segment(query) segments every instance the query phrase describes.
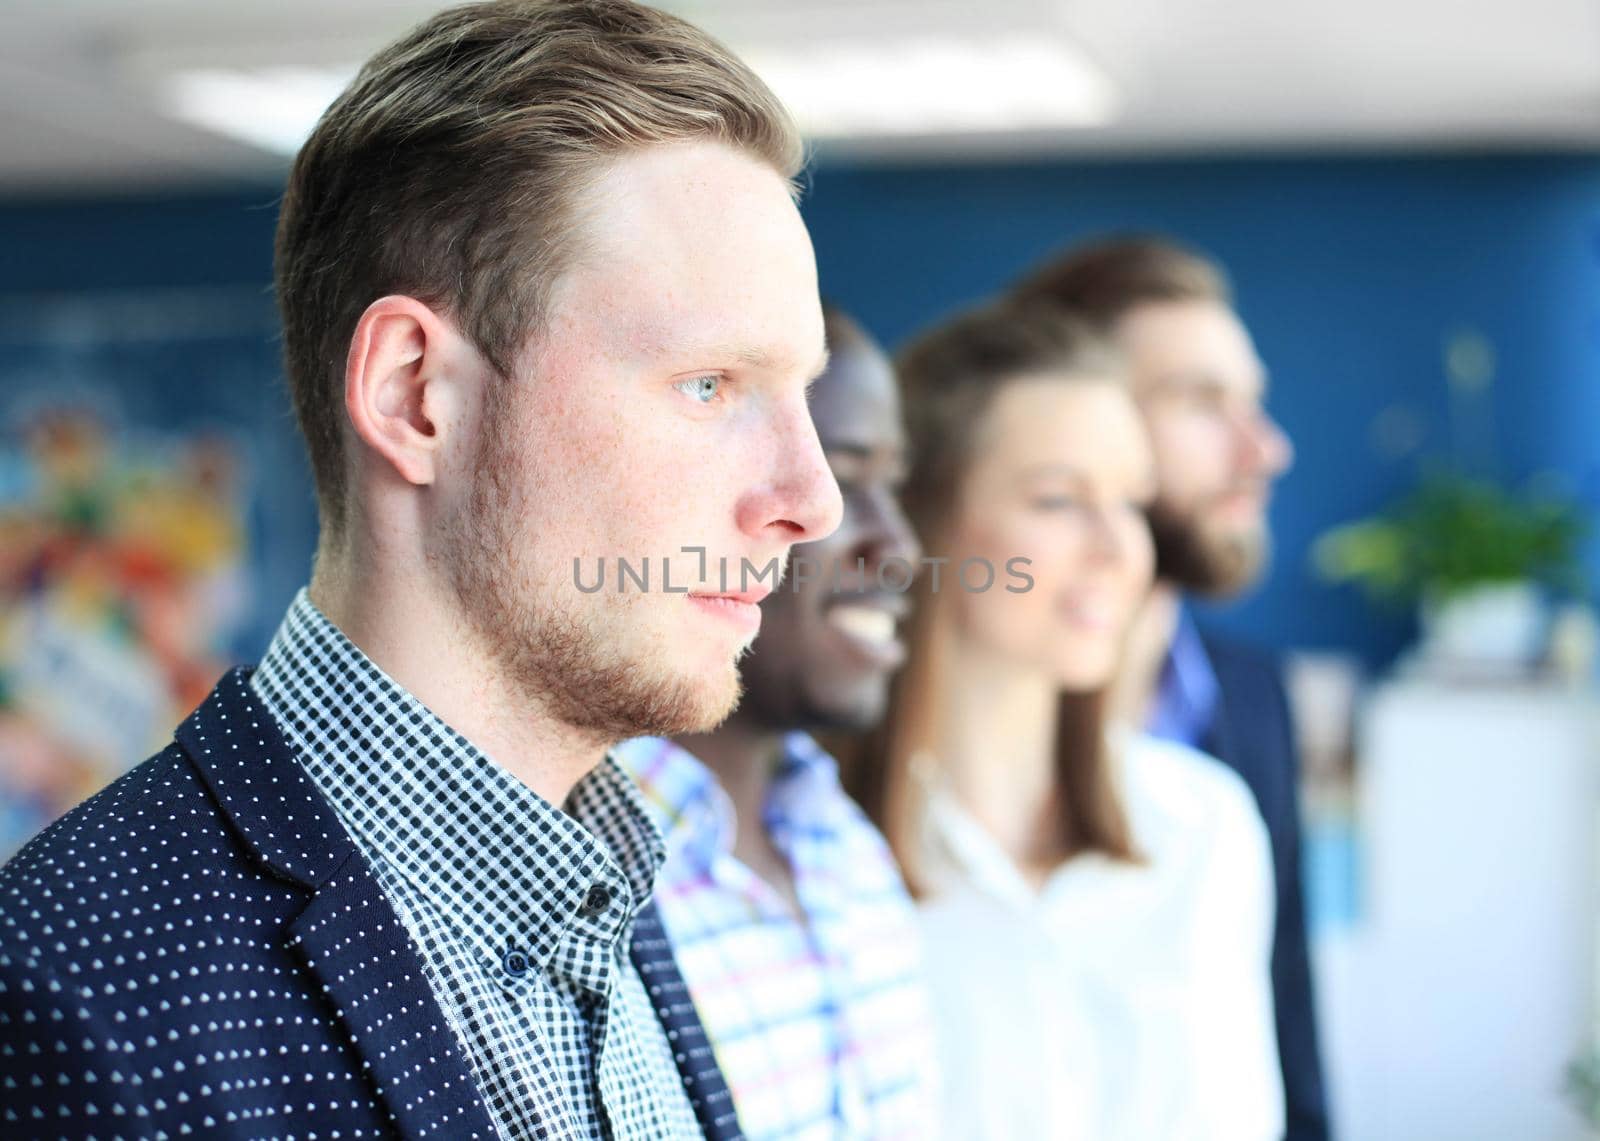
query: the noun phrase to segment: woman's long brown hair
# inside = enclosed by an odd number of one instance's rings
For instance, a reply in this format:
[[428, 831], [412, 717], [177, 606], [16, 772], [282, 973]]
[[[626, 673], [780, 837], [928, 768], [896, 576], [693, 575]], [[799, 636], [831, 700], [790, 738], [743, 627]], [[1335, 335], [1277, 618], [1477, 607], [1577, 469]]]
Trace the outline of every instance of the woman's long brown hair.
[[[996, 397], [1006, 384], [1025, 378], [1056, 377], [1068, 381], [1122, 376], [1123, 366], [1106, 341], [1057, 309], [1014, 302], [986, 306], [960, 314], [916, 338], [897, 358], [910, 456], [903, 506], [929, 555], [949, 555], [947, 533], [981, 432]], [[876, 730], [855, 739], [828, 742], [840, 758], [846, 786], [884, 833], [914, 894], [927, 888], [919, 865], [917, 839], [923, 805], [915, 774], [916, 757], [935, 748], [935, 702], [944, 685], [949, 631], [948, 609], [931, 589], [931, 578], [924, 573], [913, 587], [914, 610], [906, 630], [908, 662], [891, 684], [887, 716]], [[1093, 851], [1126, 861], [1139, 860], [1111, 771], [1105, 738], [1105, 692], [1061, 695], [1055, 733], [1055, 800], [1059, 813], [1061, 852], [1068, 856]]]

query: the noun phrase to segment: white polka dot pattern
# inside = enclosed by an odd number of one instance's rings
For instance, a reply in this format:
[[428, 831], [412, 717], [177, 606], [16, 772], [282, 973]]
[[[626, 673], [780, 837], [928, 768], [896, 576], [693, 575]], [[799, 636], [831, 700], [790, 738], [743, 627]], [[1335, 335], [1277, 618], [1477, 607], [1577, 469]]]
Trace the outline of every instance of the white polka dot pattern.
[[[318, 1141], [400, 1136], [489, 1141], [498, 1134], [399, 919], [326, 802], [320, 798], [248, 688], [246, 671], [234, 671], [178, 732], [178, 741], [45, 829], [0, 871], [0, 1138], [226, 1137]], [[709, 1052], [670, 959], [642, 962], [634, 952], [708, 1137], [737, 1138], [720, 1075], [703, 1065]]]
[[697, 1117], [681, 1086], [667, 1040], [629, 957], [629, 937], [638, 908], [649, 898], [665, 849], [633, 782], [607, 757], [575, 784], [562, 811], [499, 765], [372, 661], [300, 591], [249, 683], [318, 790], [340, 820], [419, 952], [427, 978], [502, 1136], [554, 1135], [636, 1141], [696, 1135]]

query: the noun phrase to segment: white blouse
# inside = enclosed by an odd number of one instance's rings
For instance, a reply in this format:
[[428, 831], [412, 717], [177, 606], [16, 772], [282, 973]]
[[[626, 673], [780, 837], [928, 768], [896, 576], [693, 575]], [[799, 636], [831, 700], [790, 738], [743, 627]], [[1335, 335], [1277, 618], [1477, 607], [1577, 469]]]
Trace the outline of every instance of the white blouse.
[[1198, 750], [1141, 735], [1118, 737], [1113, 755], [1135, 843], [1148, 862], [1133, 866], [1093, 854], [1075, 857], [1053, 872], [1041, 890], [1031, 887], [987, 833], [948, 794], [932, 794], [924, 837], [926, 953], [940, 1034], [949, 1137], [985, 1141], [1262, 1141], [1282, 1137], [1284, 1114], [1270, 981], [1270, 952], [1274, 915], [1273, 873], [1267, 834], [1250, 792], [1232, 771]]

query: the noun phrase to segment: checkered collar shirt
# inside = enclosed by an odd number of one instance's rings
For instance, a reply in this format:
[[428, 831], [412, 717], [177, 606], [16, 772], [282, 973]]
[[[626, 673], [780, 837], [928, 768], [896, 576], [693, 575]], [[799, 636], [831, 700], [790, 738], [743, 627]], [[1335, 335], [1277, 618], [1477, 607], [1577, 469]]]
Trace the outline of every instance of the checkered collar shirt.
[[502, 1137], [658, 1139], [701, 1135], [671, 1050], [628, 952], [633, 915], [648, 899], [664, 855], [663, 842], [634, 786], [609, 755], [575, 787], [563, 813], [480, 752], [383, 672], [332, 625], [301, 590], [251, 681], [314, 782], [345, 825], [421, 953], [431, 986], [463, 1049]]
[[836, 761], [805, 732], [785, 734], [758, 825], [789, 866], [803, 918], [733, 852], [737, 822], [733, 804], [713, 773], [693, 755], [668, 739], [641, 738], [618, 745], [616, 758], [638, 783], [667, 838], [668, 856], [656, 891], [661, 917], [737, 1108], [743, 1132], [753, 1141], [925, 1140], [936, 1135], [937, 1077], [930, 1006], [923, 975], [920, 936], [914, 911], [886, 843], [840, 786]]

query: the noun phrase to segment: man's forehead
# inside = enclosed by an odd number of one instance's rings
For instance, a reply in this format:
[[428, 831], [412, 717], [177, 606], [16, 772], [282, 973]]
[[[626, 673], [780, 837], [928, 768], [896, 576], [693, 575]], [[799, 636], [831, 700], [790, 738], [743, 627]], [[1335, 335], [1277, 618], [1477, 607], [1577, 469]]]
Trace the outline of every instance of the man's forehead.
[[1135, 387], [1144, 392], [1154, 389], [1207, 388], [1252, 392], [1266, 389], [1267, 372], [1246, 329], [1231, 311], [1215, 306], [1210, 314], [1191, 309], [1186, 313], [1174, 306], [1164, 313], [1152, 308], [1143, 323], [1130, 323], [1124, 327], [1124, 346], [1128, 351]]
[[868, 460], [885, 453], [898, 461], [908, 449], [895, 377], [886, 356], [860, 342], [846, 341], [834, 346], [832, 358], [812, 389], [810, 408], [820, 442], [826, 452]]
[[1167, 396], [1212, 397], [1224, 400], [1260, 401], [1265, 399], [1270, 384], [1265, 365], [1252, 353], [1242, 357], [1212, 354], [1172, 354], [1163, 360], [1147, 362], [1147, 367], [1136, 369], [1133, 379], [1133, 392], [1142, 402]]
[[582, 230], [594, 269], [639, 277], [640, 284], [671, 283], [674, 288], [696, 290], [736, 289], [777, 269], [794, 271], [804, 263], [814, 272], [814, 262], [808, 234], [786, 183], [773, 169], [747, 155], [717, 144], [674, 144], [645, 148], [614, 161], [584, 211]]
[[829, 346], [830, 354], [813, 390], [812, 405], [819, 414], [826, 412], [848, 417], [854, 415], [899, 416], [898, 384], [891, 363], [881, 351], [863, 341], [843, 340]]
[[604, 342], [614, 356], [655, 362], [680, 361], [687, 368], [738, 365], [786, 371], [821, 367], [827, 356], [814, 275], [794, 275], [747, 286], [741, 269], [721, 270], [715, 264], [692, 267], [676, 261], [651, 266], [624, 258], [608, 260], [590, 257], [569, 273], [558, 304], [574, 320]]
[[752, 321], [730, 322], [713, 315], [710, 319], [685, 314], [678, 320], [642, 320], [627, 332], [627, 343], [634, 356], [664, 360], [698, 360], [707, 366], [727, 362], [763, 370], [782, 371], [814, 369], [820, 372], [827, 362], [827, 348], [820, 331], [820, 322], [812, 322], [810, 329], [803, 315], [782, 323]]
[[1248, 361], [1230, 362], [1178, 362], [1162, 369], [1150, 370], [1147, 375], [1138, 378], [1138, 387], [1142, 389], [1215, 389], [1229, 391], [1264, 391], [1268, 383], [1268, 374], [1259, 360], [1252, 359]]
[[607, 329], [608, 339], [641, 353], [725, 347], [751, 357], [758, 351], [776, 360], [796, 341], [821, 338], [819, 312], [807, 314], [807, 303], [817, 310], [815, 263], [809, 237], [781, 176], [750, 156], [716, 143], [684, 143], [642, 148], [612, 162], [584, 211], [567, 296]]

